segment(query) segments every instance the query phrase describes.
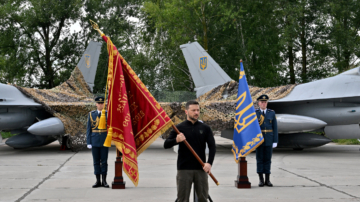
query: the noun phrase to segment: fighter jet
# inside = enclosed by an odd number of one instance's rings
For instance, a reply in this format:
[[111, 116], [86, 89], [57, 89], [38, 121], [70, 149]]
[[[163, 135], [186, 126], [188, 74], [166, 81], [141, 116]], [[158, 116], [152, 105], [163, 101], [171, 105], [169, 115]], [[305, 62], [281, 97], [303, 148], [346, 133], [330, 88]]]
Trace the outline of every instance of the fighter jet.
[[[331, 139], [360, 139], [360, 90], [359, 86], [360, 82], [360, 66], [335, 76], [295, 86], [289, 94], [282, 98], [269, 101], [268, 108], [275, 110], [278, 124], [279, 134], [279, 148], [291, 148], [301, 150], [305, 148], [317, 147], [331, 142]], [[196, 87], [197, 98], [216, 87], [228, 83], [232, 80], [213, 59], [196, 41], [192, 43], [184, 44], [180, 46]], [[221, 136], [229, 139], [233, 139], [233, 126], [221, 131]], [[225, 99], [229, 96], [226, 87], [222, 93], [222, 98]], [[222, 103], [218, 103], [216, 107], [221, 107]], [[319, 134], [325, 133], [325, 136]]]
[[[43, 106], [25, 95], [15, 87], [11, 85], [1, 84], [0, 82], [0, 131], [9, 131], [16, 135], [6, 140], [6, 144], [14, 148], [22, 148], [43, 146], [56, 140], [59, 136], [64, 134], [64, 126], [61, 120], [56, 117], [52, 117], [52, 115], [45, 110]], [[80, 70], [86, 82], [92, 91], [94, 84], [95, 77], [102, 43], [91, 41], [90, 42], [79, 62], [77, 66]]]

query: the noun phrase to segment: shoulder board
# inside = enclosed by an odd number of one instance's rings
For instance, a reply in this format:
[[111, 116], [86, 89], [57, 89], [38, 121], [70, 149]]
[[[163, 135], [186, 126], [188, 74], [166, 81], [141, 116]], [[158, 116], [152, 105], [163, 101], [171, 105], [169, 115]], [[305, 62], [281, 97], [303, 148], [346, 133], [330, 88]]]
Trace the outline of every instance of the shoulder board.
[[254, 111], [259, 111], [261, 109], [257, 109]]
[[96, 110], [94, 110], [89, 113], [97, 112], [96, 111]]
[[275, 110], [270, 109], [266, 110], [269, 111], [275, 112], [273, 111]]

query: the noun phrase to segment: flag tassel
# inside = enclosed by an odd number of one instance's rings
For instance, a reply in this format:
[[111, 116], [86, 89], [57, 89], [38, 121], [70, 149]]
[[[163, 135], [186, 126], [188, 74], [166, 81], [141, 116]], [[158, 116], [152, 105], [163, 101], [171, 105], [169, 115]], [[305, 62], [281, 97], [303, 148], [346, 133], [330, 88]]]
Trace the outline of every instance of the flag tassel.
[[101, 129], [106, 129], [106, 119], [105, 112], [106, 114], [105, 109], [103, 109], [101, 113], [100, 121], [99, 124], [98, 128]]
[[109, 127], [106, 139], [103, 145], [105, 147], [111, 147], [112, 136], [113, 130], [114, 129], [110, 128]]

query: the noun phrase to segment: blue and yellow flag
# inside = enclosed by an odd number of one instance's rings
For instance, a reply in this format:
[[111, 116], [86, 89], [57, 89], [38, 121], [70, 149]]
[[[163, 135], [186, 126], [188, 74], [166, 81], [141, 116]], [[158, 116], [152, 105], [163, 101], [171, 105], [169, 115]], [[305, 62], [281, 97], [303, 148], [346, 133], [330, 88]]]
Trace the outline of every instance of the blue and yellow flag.
[[238, 163], [240, 157], [244, 157], [250, 153], [263, 143], [264, 139], [261, 131], [251, 96], [247, 82], [243, 66], [242, 61], [240, 61], [240, 73], [238, 89], [236, 110], [235, 119], [233, 140], [233, 144], [232, 151], [234, 154], [235, 161]]

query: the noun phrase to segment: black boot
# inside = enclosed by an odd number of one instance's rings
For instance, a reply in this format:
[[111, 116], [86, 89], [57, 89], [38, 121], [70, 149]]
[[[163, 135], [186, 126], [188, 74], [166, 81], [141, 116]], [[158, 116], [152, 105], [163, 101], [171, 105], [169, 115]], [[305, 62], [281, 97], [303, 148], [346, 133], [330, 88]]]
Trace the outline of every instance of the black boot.
[[92, 187], [92, 188], [96, 188], [101, 186], [100, 175], [101, 174], [96, 174], [96, 182]]
[[109, 186], [106, 181], [106, 174], [103, 174], [102, 177], [102, 186], [106, 188], [109, 188]]
[[263, 174], [261, 173], [257, 174], [259, 175], [259, 187], [264, 187], [264, 181]]
[[271, 187], [274, 185], [271, 183], [269, 177], [270, 179], [270, 174], [265, 174], [265, 185]]

